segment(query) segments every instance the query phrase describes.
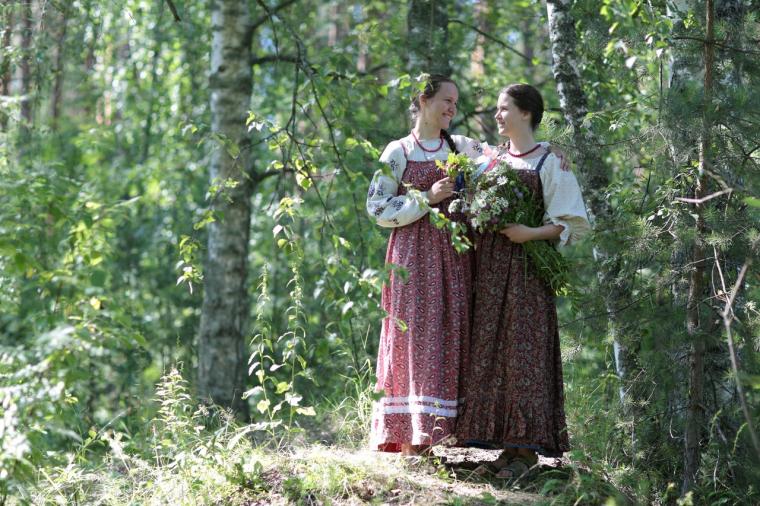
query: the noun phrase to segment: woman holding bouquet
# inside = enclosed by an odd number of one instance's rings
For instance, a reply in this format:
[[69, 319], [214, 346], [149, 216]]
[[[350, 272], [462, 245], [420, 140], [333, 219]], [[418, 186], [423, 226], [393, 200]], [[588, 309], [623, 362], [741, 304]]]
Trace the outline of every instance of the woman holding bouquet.
[[376, 391], [385, 395], [374, 404], [370, 445], [374, 450], [400, 452], [404, 455], [419, 454], [451, 434], [458, 409], [460, 369], [469, 336], [472, 261], [470, 253], [460, 254], [454, 250], [449, 232], [435, 227], [427, 216], [429, 207], [437, 209], [454, 220], [462, 218], [450, 215], [448, 209], [454, 190], [454, 183], [436, 164], [436, 160], [446, 160], [449, 152], [462, 152], [474, 158], [482, 151], [478, 142], [463, 136], [451, 136], [446, 131], [457, 111], [458, 90], [453, 80], [440, 76], [430, 76], [423, 91], [409, 107], [415, 124], [410, 134], [389, 144], [379, 159], [385, 166], [375, 174], [368, 190], [367, 210], [380, 226], [392, 228], [385, 262], [401, 268], [407, 273], [393, 272], [382, 292], [382, 306], [388, 314], [382, 324], [376, 371], [377, 377]]
[[559, 159], [534, 140], [534, 132], [542, 118], [544, 108], [541, 94], [530, 85], [516, 84], [503, 89], [499, 96], [495, 115], [500, 135], [509, 139], [498, 155], [499, 163], [506, 163], [532, 193], [536, 201], [544, 210], [543, 225], [510, 224], [500, 231], [480, 233], [476, 240], [473, 320], [469, 357], [469, 367], [462, 379], [462, 393], [466, 401], [457, 424], [457, 436], [461, 443], [501, 448], [505, 450], [492, 467], [499, 477], [517, 478], [537, 462], [537, 452], [549, 456], [558, 456], [569, 448], [563, 402], [563, 384], [557, 318], [553, 289], [526, 255], [523, 245], [528, 241], [558, 241], [561, 246], [579, 239], [590, 228], [579, 185], [571, 172], [562, 170]]

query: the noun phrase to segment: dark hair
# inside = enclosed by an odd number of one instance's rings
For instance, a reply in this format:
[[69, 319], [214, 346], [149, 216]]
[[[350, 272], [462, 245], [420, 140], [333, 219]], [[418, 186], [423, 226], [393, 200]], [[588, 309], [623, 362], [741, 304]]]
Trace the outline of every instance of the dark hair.
[[527, 84], [512, 84], [501, 90], [500, 94], [506, 94], [512, 97], [514, 104], [522, 111], [531, 113], [531, 126], [534, 131], [541, 122], [544, 110], [544, 104], [543, 99], [539, 91], [534, 87]]
[[[452, 79], [446, 76], [438, 74], [425, 75], [425, 86], [422, 92], [414, 97], [409, 107], [409, 112], [413, 121], [416, 121], [420, 111], [420, 96], [427, 98], [431, 98], [436, 95], [444, 83], [450, 83], [456, 86], [456, 82]], [[441, 129], [441, 135], [447, 143], [451, 151], [457, 154], [459, 153], [453, 140], [450, 135], [445, 129]]]

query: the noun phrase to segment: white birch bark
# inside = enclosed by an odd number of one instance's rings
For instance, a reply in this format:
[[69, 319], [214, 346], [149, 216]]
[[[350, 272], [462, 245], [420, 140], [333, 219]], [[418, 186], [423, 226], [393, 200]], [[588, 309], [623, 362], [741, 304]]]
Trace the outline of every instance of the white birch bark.
[[245, 407], [241, 399], [244, 385], [246, 357], [245, 339], [249, 309], [249, 297], [247, 291], [247, 261], [251, 210], [250, 203], [252, 184], [246, 173], [249, 155], [247, 134], [245, 122], [252, 90], [252, 70], [250, 64], [250, 16], [246, 2], [235, 0], [214, 0], [211, 17], [213, 35], [211, 51], [210, 99], [212, 131], [225, 139], [212, 153], [210, 167], [210, 185], [218, 185], [225, 181], [234, 181], [237, 186], [225, 190], [213, 200], [212, 207], [218, 220], [208, 226], [207, 256], [204, 273], [204, 295], [199, 335], [199, 362], [198, 381], [200, 394], [223, 406], [230, 407], [239, 412]]
[[[4, 109], [5, 105], [3, 100], [11, 95], [10, 82], [11, 84], [11, 66], [10, 57], [6, 55], [2, 55], [2, 59], [0, 59], [0, 132], [6, 131], [8, 122], [8, 115]], [[6, 0], [0, 3], [1, 8], [0, 12], [3, 18], [3, 25], [0, 30], [2, 47], [10, 47], [14, 28], [14, 12], [13, 5]]]
[[[598, 226], [604, 226], [605, 219], [612, 214], [604, 193], [609, 183], [608, 171], [602, 159], [595, 134], [583, 122], [588, 112], [586, 98], [582, 85], [576, 55], [577, 38], [574, 19], [570, 11], [572, 4], [571, 0], [547, 0], [547, 9], [552, 50], [552, 70], [556, 82], [562, 110], [566, 121], [571, 125], [573, 142], [577, 152], [577, 164], [584, 177], [587, 200], [592, 216], [596, 218]], [[625, 406], [625, 383], [628, 373], [628, 351], [620, 341], [619, 328], [615, 309], [627, 294], [627, 289], [619, 280], [620, 267], [618, 262], [605, 262], [610, 254], [597, 246], [594, 250], [595, 258], [600, 265], [607, 263], [608, 267], [599, 269], [598, 276], [602, 287], [608, 291], [605, 302], [608, 315], [608, 333], [613, 343], [616, 372], [621, 381], [619, 392], [620, 401]]]

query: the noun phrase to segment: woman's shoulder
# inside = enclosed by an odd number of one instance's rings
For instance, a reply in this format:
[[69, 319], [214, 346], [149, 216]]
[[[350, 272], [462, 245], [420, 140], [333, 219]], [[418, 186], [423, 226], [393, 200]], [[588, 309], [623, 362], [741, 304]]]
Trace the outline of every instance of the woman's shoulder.
[[560, 169], [561, 165], [561, 161], [559, 157], [547, 147], [543, 148], [544, 152], [541, 156], [536, 159], [536, 164], [541, 163], [541, 170], [554, 171]]
[[406, 137], [394, 140], [387, 144], [380, 158], [383, 161], [387, 161], [393, 159], [405, 159], [407, 155], [414, 147], [409, 143], [409, 136]]
[[456, 146], [458, 151], [465, 153], [472, 156], [477, 155], [483, 154], [483, 144], [481, 141], [462, 135], [455, 135], [457, 134], [451, 136]]
[[457, 145], [463, 144], [461, 145], [467, 144], [478, 143], [479, 141], [475, 139], [462, 135], [456, 134], [452, 134], [451, 137]]

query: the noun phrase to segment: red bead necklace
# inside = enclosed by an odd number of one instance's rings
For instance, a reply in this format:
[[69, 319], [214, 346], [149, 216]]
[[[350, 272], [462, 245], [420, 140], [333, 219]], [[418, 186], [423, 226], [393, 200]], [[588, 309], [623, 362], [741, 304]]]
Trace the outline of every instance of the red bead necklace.
[[531, 153], [535, 151], [541, 147], [541, 144], [536, 144], [536, 146], [531, 149], [530, 150], [523, 153], [517, 154], [513, 153], [509, 148], [509, 146], [507, 151], [509, 155], [516, 158], [520, 158], [526, 156]]
[[411, 133], [417, 145], [424, 151], [429, 153], [433, 153], [438, 151], [442, 148], [444, 140], [443, 136], [440, 137], [440, 144], [434, 149], [426, 149], [420, 142], [413, 130]]

